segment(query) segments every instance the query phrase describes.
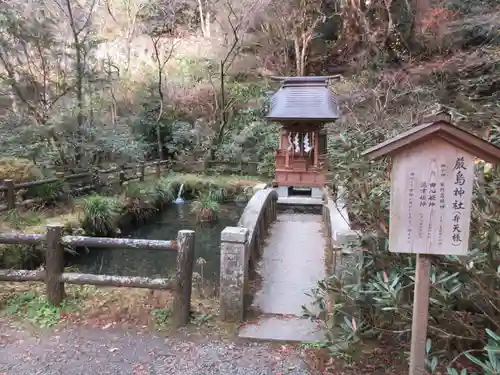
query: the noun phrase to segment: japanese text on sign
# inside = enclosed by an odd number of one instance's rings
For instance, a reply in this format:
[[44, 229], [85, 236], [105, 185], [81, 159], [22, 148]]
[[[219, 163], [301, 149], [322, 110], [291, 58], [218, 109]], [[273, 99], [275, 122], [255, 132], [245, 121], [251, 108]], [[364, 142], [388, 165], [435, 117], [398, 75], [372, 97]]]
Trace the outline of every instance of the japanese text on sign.
[[389, 232], [390, 241], [389, 246], [390, 251], [399, 252], [429, 254], [447, 254], [462, 255], [467, 253], [468, 249], [472, 192], [474, 177], [474, 157], [468, 153], [442, 141], [438, 140], [409, 150], [393, 160], [391, 175], [391, 216]]
[[466, 180], [463, 172], [468, 168], [465, 165], [464, 157], [458, 157], [455, 162], [455, 165], [453, 169], [454, 176], [453, 201], [452, 206], [453, 210], [452, 225], [452, 246], [459, 246], [462, 242], [462, 230], [461, 225], [462, 211], [465, 209], [464, 200], [463, 198], [465, 193], [464, 187]]

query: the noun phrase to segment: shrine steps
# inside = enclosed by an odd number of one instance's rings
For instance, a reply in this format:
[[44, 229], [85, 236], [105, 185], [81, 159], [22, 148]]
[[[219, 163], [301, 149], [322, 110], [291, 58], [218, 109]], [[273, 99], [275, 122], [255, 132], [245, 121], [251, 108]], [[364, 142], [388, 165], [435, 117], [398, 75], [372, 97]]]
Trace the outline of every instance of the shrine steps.
[[290, 196], [286, 197], [279, 197], [278, 200], [278, 205], [295, 206], [320, 206], [320, 208], [323, 204], [323, 199], [321, 198], [316, 198], [305, 196]]

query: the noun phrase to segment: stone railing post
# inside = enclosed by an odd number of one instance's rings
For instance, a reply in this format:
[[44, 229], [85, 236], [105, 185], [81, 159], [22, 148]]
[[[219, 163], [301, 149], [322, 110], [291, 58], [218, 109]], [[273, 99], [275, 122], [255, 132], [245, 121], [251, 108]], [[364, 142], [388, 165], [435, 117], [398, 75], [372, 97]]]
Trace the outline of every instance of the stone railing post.
[[244, 303], [243, 299], [245, 290], [246, 281], [248, 277], [248, 266], [246, 263], [246, 255], [248, 242], [249, 230], [241, 227], [226, 227], [221, 234], [221, 258], [220, 281], [220, 313], [223, 321], [242, 321], [244, 317]]

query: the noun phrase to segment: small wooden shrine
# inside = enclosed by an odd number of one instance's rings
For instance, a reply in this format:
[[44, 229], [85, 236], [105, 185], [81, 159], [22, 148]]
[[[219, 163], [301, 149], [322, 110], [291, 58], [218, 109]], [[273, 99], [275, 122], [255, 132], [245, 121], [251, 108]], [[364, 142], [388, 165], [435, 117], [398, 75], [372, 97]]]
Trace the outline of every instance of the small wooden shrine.
[[273, 77], [273, 79], [282, 82], [281, 88], [272, 96], [270, 111], [266, 118], [282, 124], [280, 135], [280, 144], [276, 154], [276, 170], [274, 186], [278, 188], [279, 196], [289, 196], [299, 191], [308, 195], [309, 190], [312, 197], [321, 197], [321, 190], [326, 183], [327, 163], [327, 145], [325, 124], [334, 121], [339, 118], [339, 112], [336, 100], [328, 86], [328, 82], [333, 76], [309, 76], [305, 77]]

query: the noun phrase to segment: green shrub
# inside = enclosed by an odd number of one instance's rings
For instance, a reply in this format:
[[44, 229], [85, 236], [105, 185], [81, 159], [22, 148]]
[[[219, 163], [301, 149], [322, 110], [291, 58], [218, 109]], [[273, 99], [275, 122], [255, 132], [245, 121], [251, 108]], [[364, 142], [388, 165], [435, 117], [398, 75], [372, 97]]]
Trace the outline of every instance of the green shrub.
[[[368, 148], [404, 132], [429, 104], [424, 102], [425, 96], [433, 88], [423, 87], [398, 97], [403, 87], [394, 86], [386, 95], [383, 108], [377, 101], [379, 92], [375, 91], [372, 99], [367, 89], [367, 99], [359, 104], [350, 103], [344, 119], [332, 127], [328, 148], [333, 182], [343, 188], [341, 197], [346, 204], [351, 224], [363, 234], [356, 246], [362, 256], [348, 267], [360, 273], [359, 280], [340, 279], [334, 275], [319, 283], [314, 293], [320, 306], [330, 337], [328, 344], [333, 353], [346, 353], [359, 339], [388, 337], [408, 343], [412, 324], [413, 293], [415, 280], [415, 255], [388, 252], [389, 229], [390, 163], [386, 160], [372, 162], [360, 155]], [[500, 170], [478, 162], [474, 188], [470, 238], [470, 252], [466, 257], [446, 256], [432, 257], [428, 337], [441, 354], [440, 367], [445, 367], [453, 357], [465, 351], [484, 347], [487, 343], [484, 333], [486, 328], [496, 333], [500, 331], [500, 267], [500, 222], [497, 214], [500, 210], [498, 187], [500, 183]], [[489, 131], [480, 129], [498, 143], [498, 129], [488, 123]], [[481, 120], [476, 121], [472, 112], [466, 123], [479, 132]], [[328, 300], [332, 294], [336, 296], [334, 305], [329, 305]]]
[[43, 178], [43, 174], [39, 168], [30, 161], [26, 159], [10, 157], [0, 157], [0, 179], [10, 179], [17, 183], [32, 181]]
[[0, 245], [0, 268], [7, 269], [13, 268], [14, 269], [34, 269], [40, 266], [44, 262], [43, 249], [42, 245], [25, 245], [14, 244], [10, 245]]
[[82, 213], [80, 219], [80, 225], [87, 235], [98, 236], [112, 236], [118, 233], [118, 221], [123, 213], [124, 205], [118, 198], [94, 195], [84, 199], [82, 207]]
[[214, 193], [213, 191], [209, 191], [204, 193], [199, 194], [197, 198], [191, 203], [191, 211], [196, 215], [197, 219], [201, 222], [209, 222], [217, 220], [217, 216], [220, 210], [220, 202], [215, 198], [220, 198], [219, 193]]
[[154, 198], [157, 203], [160, 207], [167, 204], [172, 202], [175, 198], [173, 182], [166, 178], [162, 178], [157, 180], [154, 186], [153, 192]]
[[44, 204], [52, 205], [63, 195], [64, 181], [55, 181], [50, 183], [29, 187], [25, 195], [26, 199], [33, 198], [40, 198]]
[[149, 217], [157, 211], [156, 204], [157, 204], [154, 193], [154, 186], [149, 183], [143, 182], [131, 182], [126, 185], [124, 193], [124, 209], [128, 212], [132, 213], [134, 217], [141, 220]]

